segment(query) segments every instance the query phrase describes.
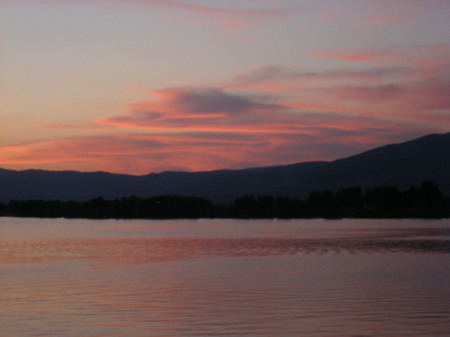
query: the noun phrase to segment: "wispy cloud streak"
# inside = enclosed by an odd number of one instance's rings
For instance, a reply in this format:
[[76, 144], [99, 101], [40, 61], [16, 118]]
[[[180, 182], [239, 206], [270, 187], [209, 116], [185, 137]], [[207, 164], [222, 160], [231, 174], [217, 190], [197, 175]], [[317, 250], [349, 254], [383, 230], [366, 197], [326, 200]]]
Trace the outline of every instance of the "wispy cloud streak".
[[[172, 20], [189, 23], [189, 24], [213, 26], [228, 29], [236, 29], [255, 26], [264, 25], [274, 20], [282, 19], [293, 15], [299, 12], [299, 8], [293, 7], [288, 8], [281, 6], [268, 7], [240, 8], [234, 8], [202, 5], [190, 2], [175, 0], [21, 0], [20, 5], [29, 4], [36, 5], [41, 4], [45, 5], [54, 4], [66, 4], [112, 3], [133, 5], [154, 9], [167, 10], [169, 15], [165, 18]], [[4, 4], [10, 4], [17, 5], [17, 2], [13, 0], [2, 0]]]

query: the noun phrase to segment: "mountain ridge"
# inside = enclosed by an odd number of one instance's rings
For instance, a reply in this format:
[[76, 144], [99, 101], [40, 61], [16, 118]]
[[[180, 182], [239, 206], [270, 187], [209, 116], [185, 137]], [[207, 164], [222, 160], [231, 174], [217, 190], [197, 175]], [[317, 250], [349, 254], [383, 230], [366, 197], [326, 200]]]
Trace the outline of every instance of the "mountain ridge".
[[305, 197], [313, 190], [336, 189], [356, 185], [366, 188], [387, 185], [403, 188], [407, 188], [412, 185], [417, 185], [426, 180], [432, 181], [440, 188], [444, 195], [450, 196], [450, 133], [432, 134], [398, 144], [389, 144], [345, 158], [329, 161], [306, 162], [293, 164], [251, 168], [236, 170], [223, 170], [192, 172], [167, 171], [138, 176], [105, 172], [51, 171], [31, 169], [20, 171], [0, 169], [0, 201], [41, 199], [52, 200], [68, 200], [83, 201], [98, 197], [109, 199], [132, 196], [145, 197], [173, 194], [202, 197], [218, 202], [228, 202], [239, 196], [250, 194]]

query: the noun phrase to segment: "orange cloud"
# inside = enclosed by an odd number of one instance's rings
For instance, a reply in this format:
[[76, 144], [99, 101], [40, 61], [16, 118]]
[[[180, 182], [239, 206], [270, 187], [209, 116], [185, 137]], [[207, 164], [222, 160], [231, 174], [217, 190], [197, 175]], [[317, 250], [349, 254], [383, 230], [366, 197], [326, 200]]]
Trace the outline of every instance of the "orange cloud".
[[179, 88], [160, 90], [151, 92], [156, 99], [154, 100], [130, 104], [128, 110], [121, 115], [104, 118], [97, 121], [101, 125], [130, 130], [147, 130], [155, 133], [184, 133], [191, 132], [227, 133], [231, 136], [239, 134], [266, 134], [268, 137], [277, 133], [302, 135], [311, 134], [310, 126], [333, 128], [330, 123], [334, 123], [334, 128], [339, 128], [350, 119], [357, 119], [361, 116], [374, 114], [371, 112], [363, 113], [359, 110], [345, 105], [329, 105], [299, 99], [293, 102], [283, 101], [279, 98], [268, 96], [241, 94], [231, 94], [219, 89]]
[[[328, 71], [317, 73], [289, 72], [281, 68], [273, 67], [245, 76], [237, 77], [230, 82], [241, 83], [244, 88], [259, 82], [283, 82], [283, 78], [300, 80], [306, 77], [330, 77], [339, 83], [339, 79], [357, 81], [352, 85], [335, 85], [314, 88], [314, 94], [293, 96], [288, 99], [282, 96], [243, 93], [237, 93], [238, 86], [231, 92], [216, 87], [200, 88], [186, 87], [149, 91], [152, 99], [130, 104], [123, 114], [98, 120], [99, 124], [132, 132], [136, 130], [152, 133], [151, 138], [165, 144], [170, 143], [171, 149], [181, 149], [177, 154], [190, 153], [192, 157], [208, 163], [207, 168], [242, 167], [277, 164], [308, 160], [336, 158], [353, 149], [355, 153], [363, 145], [368, 146], [396, 140], [395, 132], [411, 136], [420, 134], [417, 130], [417, 121], [426, 122], [419, 127], [435, 132], [440, 128], [438, 108], [445, 109], [448, 100], [444, 94], [449, 84], [445, 82], [412, 82], [402, 85], [393, 83], [377, 84], [385, 78], [411, 78], [410, 69], [403, 67], [373, 68], [355, 71]], [[176, 153], [163, 146], [164, 160], [158, 155], [160, 163], [174, 167], [168, 163], [176, 157]], [[206, 169], [201, 164], [182, 165], [186, 169]], [[210, 159], [202, 158], [203, 154]]]
[[[339, 158], [387, 143], [410, 139], [430, 132], [448, 132], [450, 99], [449, 62], [450, 49], [448, 45], [401, 48], [397, 50], [373, 53], [361, 51], [360, 64], [366, 67], [310, 71], [274, 66], [258, 67], [234, 76], [228, 81], [206, 87], [180, 87], [148, 91], [148, 99], [128, 104], [121, 114], [102, 118], [90, 124], [70, 126], [54, 124], [49, 128], [72, 129], [73, 133], [79, 132], [78, 136], [51, 139], [0, 147], [0, 164], [8, 168], [38, 168], [94, 170], [139, 174], [168, 170], [206, 170], [274, 165], [306, 161]], [[359, 58], [346, 57], [354, 52], [342, 51], [343, 59], [355, 60]], [[98, 128], [102, 128], [102, 135], [94, 135]]]
[[[178, 132], [184, 130], [196, 130], [222, 132], [230, 131], [235, 132], [260, 132], [266, 129], [265, 123], [277, 113], [282, 113], [285, 109], [282, 105], [266, 102], [265, 97], [240, 95], [227, 93], [219, 89], [207, 88], [174, 88], [170, 89], [160, 90], [150, 92], [156, 99], [151, 101], [139, 102], [130, 104], [128, 112], [120, 116], [110, 117], [98, 120], [98, 124], [123, 128], [147, 129], [157, 131]], [[280, 114], [279, 119], [289, 118]]]
[[51, 139], [0, 147], [0, 161], [3, 167], [17, 169], [29, 168], [58, 169], [73, 169], [85, 171], [104, 171], [134, 174], [145, 174], [167, 170], [200, 171], [229, 168], [240, 168], [286, 164], [298, 162], [339, 158], [354, 154], [372, 147], [402, 139], [406, 140], [423, 134], [427, 126], [420, 125], [420, 132], [418, 124], [392, 120], [384, 120], [374, 116], [354, 116], [317, 110], [295, 114], [288, 120], [274, 118], [262, 121], [254, 125], [203, 125], [203, 130], [197, 130], [197, 125], [176, 129], [168, 127], [157, 132], [142, 130], [122, 130], [118, 133], [67, 137], [58, 139]]

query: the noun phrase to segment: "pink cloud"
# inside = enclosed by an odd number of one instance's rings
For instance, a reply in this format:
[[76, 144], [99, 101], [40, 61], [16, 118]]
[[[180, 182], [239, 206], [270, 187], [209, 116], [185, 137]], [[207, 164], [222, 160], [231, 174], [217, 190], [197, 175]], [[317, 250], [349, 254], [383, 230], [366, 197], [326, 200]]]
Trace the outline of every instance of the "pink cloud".
[[335, 88], [335, 91], [344, 99], [348, 99], [361, 100], [365, 101], [369, 103], [378, 103], [383, 104], [387, 100], [389, 100], [399, 96], [402, 92], [402, 88], [394, 84], [384, 84], [386, 85], [366, 86], [344, 86]]
[[122, 1], [146, 5], [155, 6], [180, 10], [197, 13], [202, 13], [222, 16], [223, 15], [230, 16], [253, 17], [261, 19], [272, 19], [287, 16], [292, 14], [292, 9], [240, 9], [224, 8], [198, 5], [181, 1], [169, 0], [124, 0]]
[[409, 1], [410, 5], [406, 5], [405, 1], [393, 1], [379, 0], [373, 2], [373, 6], [369, 9], [369, 13], [363, 17], [362, 22], [368, 24], [376, 26], [383, 26], [381, 27], [397, 25], [407, 23], [415, 19], [419, 16], [420, 11], [414, 2], [415, 0]]
[[231, 93], [217, 88], [173, 88], [149, 92], [151, 100], [130, 104], [123, 114], [102, 119], [98, 122], [106, 128], [103, 135], [90, 135], [59, 138], [0, 147], [0, 160], [5, 168], [26, 168], [79, 169], [87, 171], [99, 170], [124, 173], [143, 174], [165, 170], [186, 170], [191, 171], [275, 165], [316, 160], [332, 159], [354, 154], [365, 149], [392, 141], [401, 130], [404, 135], [415, 131], [414, 124], [355, 113], [351, 109], [317, 103], [313, 104], [298, 102], [291, 103], [269, 96]]
[[[262, 25], [274, 20], [290, 16], [299, 11], [294, 8], [267, 8], [245, 9], [240, 9], [200, 5], [182, 1], [168, 0], [122, 0], [122, 1], [141, 5], [166, 9], [183, 14], [183, 16], [171, 17], [172, 20], [198, 25], [216, 26], [227, 29], [234, 29]], [[121, 1], [119, 0], [102, 0], [105, 1]]]
[[438, 123], [440, 121], [444, 123], [448, 122], [448, 111], [450, 104], [449, 96], [450, 88], [448, 79], [450, 74], [450, 44], [441, 44], [437, 45], [423, 45], [407, 47], [400, 47], [383, 51], [360, 51], [356, 52], [341, 50], [315, 53], [321, 57], [350, 61], [364, 62], [380, 66], [381, 62], [411, 69], [403, 78], [392, 78], [387, 81], [361, 81], [360, 83], [330, 86], [327, 92], [336, 95], [335, 100], [359, 102], [362, 108], [375, 106], [382, 110], [384, 115], [388, 114], [394, 116]]
[[[265, 134], [269, 137], [277, 133], [304, 135], [318, 135], [311, 127], [335, 129], [343, 128], [349, 130], [348, 124], [350, 119], [358, 120], [357, 114], [362, 111], [350, 107], [303, 101], [288, 102], [272, 97], [275, 102], [270, 102], [269, 98], [264, 96], [238, 94], [231, 94], [219, 89], [179, 88], [160, 90], [150, 92], [157, 99], [130, 104], [127, 110], [121, 115], [103, 118], [97, 121], [101, 125], [130, 130], [148, 130], [152, 132], [167, 133], [193, 132], [220, 133], [226, 133], [231, 135], [244, 134]], [[351, 127], [357, 129], [360, 125], [355, 125]]]
[[[81, 136], [46, 140], [0, 148], [0, 160], [4, 166], [17, 167], [76, 168], [140, 174], [170, 169], [183, 170], [205, 170], [286, 164], [297, 162], [339, 158], [380, 145], [413, 138], [428, 132], [446, 132], [449, 125], [450, 90], [448, 61], [449, 49], [447, 45], [396, 48], [380, 52], [358, 51], [356, 55], [368, 55], [354, 58], [352, 50], [326, 54], [346, 60], [360, 60], [358, 69], [347, 68], [316, 71], [308, 71], [276, 66], [263, 66], [243, 72], [227, 81], [206, 87], [181, 87], [147, 91], [148, 98], [128, 105], [121, 114], [105, 117], [97, 121], [97, 127], [103, 128], [103, 136]], [[91, 125], [76, 125], [84, 133], [95, 132]], [[67, 124], [52, 127], [69, 128]]]
[[380, 26], [387, 26], [398, 25], [407, 22], [411, 20], [416, 16], [411, 13], [399, 12], [394, 13], [384, 12], [374, 12], [369, 14], [366, 21], [373, 25]]
[[392, 138], [392, 128], [362, 121], [358, 129], [352, 129], [348, 126], [344, 127], [315, 126], [312, 119], [317, 118], [310, 115], [311, 125], [305, 128], [305, 133], [290, 133], [276, 132], [263, 134], [219, 132], [194, 132], [151, 134], [122, 133], [99, 136], [82, 136], [51, 139], [5, 147], [1, 147], [0, 158], [3, 167], [19, 169], [32, 167], [50, 169], [74, 169], [86, 171], [104, 171], [134, 174], [145, 174], [167, 170], [203, 171], [228, 168], [239, 168], [285, 164], [306, 161], [329, 159], [353, 154], [386, 139]]
[[381, 59], [388, 59], [392, 58], [392, 54], [388, 52], [377, 52], [373, 51], [369, 52], [363, 51], [334, 50], [333, 50], [320, 50], [313, 52], [313, 56], [318, 58], [335, 60], [350, 61], [362, 62], [377, 61]]
[[270, 65], [268, 66], [263, 66], [240, 73], [229, 81], [221, 85], [226, 88], [266, 88], [272, 86], [272, 88], [281, 88], [277, 91], [284, 90], [290, 86], [295, 88], [295, 84], [305, 85], [311, 88], [311, 82], [323, 82], [353, 80], [378, 80], [406, 76], [410, 75], [413, 70], [411, 67], [399, 66], [369, 67], [371, 68], [357, 70], [345, 69], [337, 69], [317, 71], [305, 71]]
[[435, 109], [440, 109], [447, 110], [450, 105], [450, 81], [446, 80], [424, 80], [402, 85], [389, 84], [372, 86], [343, 86], [334, 88], [335, 92], [345, 99], [352, 99], [364, 101], [371, 104], [376, 103], [384, 104], [388, 102], [397, 102], [399, 105], [412, 103], [415, 107], [414, 110], [425, 111]]
[[367, 23], [371, 25], [385, 27], [395, 25], [406, 24], [418, 20], [428, 21], [430, 13], [438, 11], [449, 12], [449, 4], [447, 0], [430, 0], [426, 1], [418, 0], [398, 0], [394, 1], [390, 0], [378, 0], [376, 1], [366, 1], [370, 4], [368, 12], [362, 19], [362, 23]]
[[312, 53], [316, 58], [339, 60], [353, 62], [361, 62], [374, 63], [387, 62], [396, 64], [400, 64], [404, 66], [414, 66], [421, 77], [440, 76], [444, 72], [448, 74], [450, 62], [450, 44], [440, 44], [436, 45], [422, 45], [406, 47], [397, 47], [390, 50], [355, 51], [343, 50], [319, 50]]
[[410, 23], [420, 19], [426, 20], [430, 12], [435, 12], [437, 8], [448, 10], [448, 1], [444, 0], [430, 0], [425, 2], [421, 0], [378, 0], [374, 1], [368, 0], [355, 1], [354, 6], [350, 6], [344, 3], [342, 8], [338, 6], [342, 5], [337, 1], [333, 8], [328, 10], [323, 10], [315, 14], [318, 18], [332, 22], [337, 21], [341, 22], [345, 20], [347, 22], [353, 23], [361, 27], [373, 29], [374, 28], [383, 28]]
[[[236, 29], [244, 27], [250, 27], [269, 24], [269, 22], [291, 16], [298, 12], [298, 8], [278, 6], [270, 8], [265, 6], [251, 9], [234, 8], [223, 6], [219, 7], [215, 6], [201, 5], [190, 2], [177, 0], [21, 0], [20, 5], [32, 4], [34, 5], [38, 4], [91, 3], [124, 3], [133, 5], [146, 7], [150, 9], [158, 9], [167, 10], [167, 15], [166, 19], [197, 25], [205, 25], [228, 29]], [[6, 4], [16, 5], [20, 2], [13, 0], [2, 0]]]
[[270, 113], [285, 110], [283, 106], [264, 101], [265, 97], [240, 95], [227, 93], [219, 89], [207, 88], [173, 88], [169, 89], [159, 90], [149, 92], [157, 99], [130, 104], [127, 112], [123, 115], [105, 118], [97, 121], [100, 125], [105, 125], [126, 128], [179, 131], [192, 129], [199, 130], [214, 130], [218, 131], [227, 130], [236, 130], [259, 132], [265, 128], [264, 123]]
[[450, 82], [445, 80], [425, 80], [399, 85], [390, 84], [374, 86], [342, 86], [329, 89], [338, 96], [337, 100], [343, 99], [349, 101], [359, 101], [363, 107], [370, 106], [373, 111], [380, 110], [376, 115], [385, 117], [400, 118], [407, 120], [421, 122], [429, 122], [436, 126], [440, 125], [445, 132], [445, 125], [450, 126], [450, 117], [449, 113], [450, 101]]

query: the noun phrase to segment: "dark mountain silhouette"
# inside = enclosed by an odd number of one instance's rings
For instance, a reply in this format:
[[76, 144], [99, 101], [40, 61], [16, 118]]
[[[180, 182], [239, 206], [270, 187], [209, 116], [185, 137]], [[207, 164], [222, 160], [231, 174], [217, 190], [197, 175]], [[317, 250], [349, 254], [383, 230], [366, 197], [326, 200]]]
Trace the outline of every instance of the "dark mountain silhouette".
[[216, 202], [229, 201], [245, 194], [306, 197], [313, 190], [336, 189], [356, 185], [365, 188], [388, 185], [403, 189], [413, 185], [417, 185], [426, 180], [435, 182], [445, 196], [450, 196], [450, 133], [429, 135], [406, 143], [385, 146], [354, 156], [329, 162], [309, 162], [290, 165], [237, 170], [222, 170], [206, 172], [165, 172], [139, 176], [124, 175], [101, 172], [86, 173], [70, 171], [53, 171], [33, 170], [17, 171], [0, 169], [0, 201], [40, 199], [55, 200], [70, 200], [83, 201], [98, 197], [109, 199], [132, 196], [147, 197], [162, 195], [181, 195], [203, 197]]

